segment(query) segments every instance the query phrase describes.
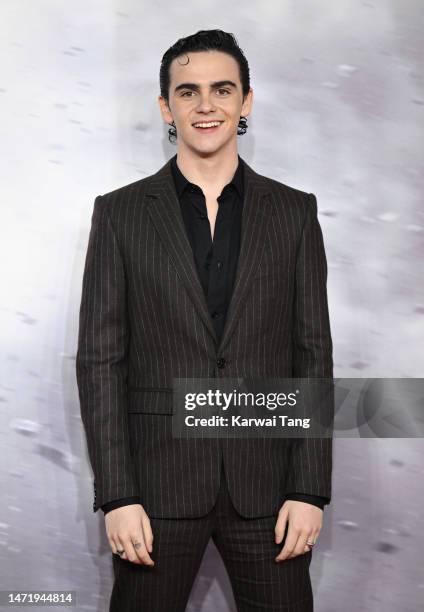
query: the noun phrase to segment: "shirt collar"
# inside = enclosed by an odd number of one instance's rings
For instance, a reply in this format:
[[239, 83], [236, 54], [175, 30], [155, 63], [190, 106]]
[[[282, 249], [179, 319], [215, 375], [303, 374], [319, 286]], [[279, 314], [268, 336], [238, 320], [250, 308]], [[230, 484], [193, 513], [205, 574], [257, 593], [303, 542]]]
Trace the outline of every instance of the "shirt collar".
[[[172, 172], [177, 193], [180, 198], [186, 187], [192, 184], [183, 174], [179, 168], [176, 161], [177, 155], [176, 153], [171, 160], [171, 164]], [[243, 179], [244, 167], [242, 158], [238, 154], [238, 165], [234, 175], [229, 184], [235, 187], [241, 198], [243, 198], [244, 184]]]

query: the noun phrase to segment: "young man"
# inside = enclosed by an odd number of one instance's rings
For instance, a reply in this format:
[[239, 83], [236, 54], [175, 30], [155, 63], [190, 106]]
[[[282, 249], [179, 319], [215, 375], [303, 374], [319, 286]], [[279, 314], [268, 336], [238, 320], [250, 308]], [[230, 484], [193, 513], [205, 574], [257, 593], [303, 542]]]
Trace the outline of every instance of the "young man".
[[96, 198], [84, 274], [76, 368], [82, 415], [95, 482], [94, 511], [103, 508], [115, 575], [110, 611], [183, 612], [207, 543], [212, 537], [227, 567], [238, 610], [313, 610], [313, 600], [309, 572], [312, 550], [322, 526], [323, 507], [331, 498], [332, 439], [187, 439], [172, 437], [172, 377], [246, 377], [250, 378], [333, 377], [332, 346], [326, 292], [327, 267], [315, 196], [256, 173], [237, 153], [237, 135], [244, 133], [253, 98], [247, 60], [230, 33], [203, 30], [179, 41], [164, 54], [160, 72], [160, 108], [164, 121], [173, 126], [170, 135], [178, 140], [177, 154], [155, 174]]

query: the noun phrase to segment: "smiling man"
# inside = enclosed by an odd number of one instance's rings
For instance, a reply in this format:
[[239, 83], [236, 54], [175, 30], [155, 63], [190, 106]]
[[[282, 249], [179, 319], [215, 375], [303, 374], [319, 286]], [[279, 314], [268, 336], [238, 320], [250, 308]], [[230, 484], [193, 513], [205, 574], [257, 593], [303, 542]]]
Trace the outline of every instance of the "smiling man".
[[171, 141], [177, 141], [177, 153], [154, 174], [96, 198], [84, 272], [76, 368], [82, 415], [95, 482], [94, 510], [103, 509], [115, 574], [110, 611], [183, 612], [207, 544], [212, 537], [228, 571], [238, 610], [313, 611], [313, 598], [309, 572], [312, 550], [322, 526], [324, 505], [331, 501], [332, 439], [180, 439], [172, 437], [172, 390], [174, 377], [312, 378], [333, 376], [332, 345], [326, 291], [327, 265], [315, 196], [256, 173], [238, 154], [237, 136], [245, 133], [253, 101], [247, 61], [232, 34], [210, 29], [179, 40], [162, 56], [159, 104]]

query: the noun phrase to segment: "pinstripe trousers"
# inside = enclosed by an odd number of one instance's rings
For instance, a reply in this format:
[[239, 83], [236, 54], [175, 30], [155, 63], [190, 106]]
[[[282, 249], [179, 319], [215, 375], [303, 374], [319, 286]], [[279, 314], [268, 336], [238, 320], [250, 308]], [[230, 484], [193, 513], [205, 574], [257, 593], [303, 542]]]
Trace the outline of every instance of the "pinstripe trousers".
[[222, 463], [220, 489], [214, 508], [206, 515], [198, 518], [180, 519], [150, 519], [154, 537], [153, 558], [155, 562], [155, 567], [136, 565], [113, 554], [114, 582], [110, 602], [109, 612], [184, 612], [209, 539], [213, 540], [222, 558], [229, 576], [238, 612], [251, 612], [259, 610], [293, 612], [313, 612], [313, 597], [309, 569], [313, 551], [276, 563], [274, 559], [285, 543], [286, 534], [281, 544], [276, 544], [274, 531], [277, 515], [250, 519], [241, 517], [234, 508], [229, 494], [224, 467]]

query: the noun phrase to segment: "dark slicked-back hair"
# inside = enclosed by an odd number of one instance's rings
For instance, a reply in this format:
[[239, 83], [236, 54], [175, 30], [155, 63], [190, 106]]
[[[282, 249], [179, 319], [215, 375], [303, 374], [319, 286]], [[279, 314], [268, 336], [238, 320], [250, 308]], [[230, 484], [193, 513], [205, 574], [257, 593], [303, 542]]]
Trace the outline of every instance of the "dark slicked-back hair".
[[[250, 89], [250, 75], [248, 62], [242, 50], [239, 46], [234, 35], [218, 29], [214, 30], [201, 30], [192, 35], [180, 39], [169, 48], [165, 53], [162, 58], [160, 69], [160, 93], [169, 105], [170, 69], [171, 62], [179, 56], [190, 52], [211, 51], [219, 51], [224, 52], [232, 56], [237, 62], [239, 66], [239, 73], [242, 86], [243, 101]], [[244, 134], [247, 128], [247, 123], [245, 118], [240, 119], [238, 134]], [[176, 136], [176, 130], [170, 130], [170, 136]], [[189, 58], [186, 59], [188, 64]]]

